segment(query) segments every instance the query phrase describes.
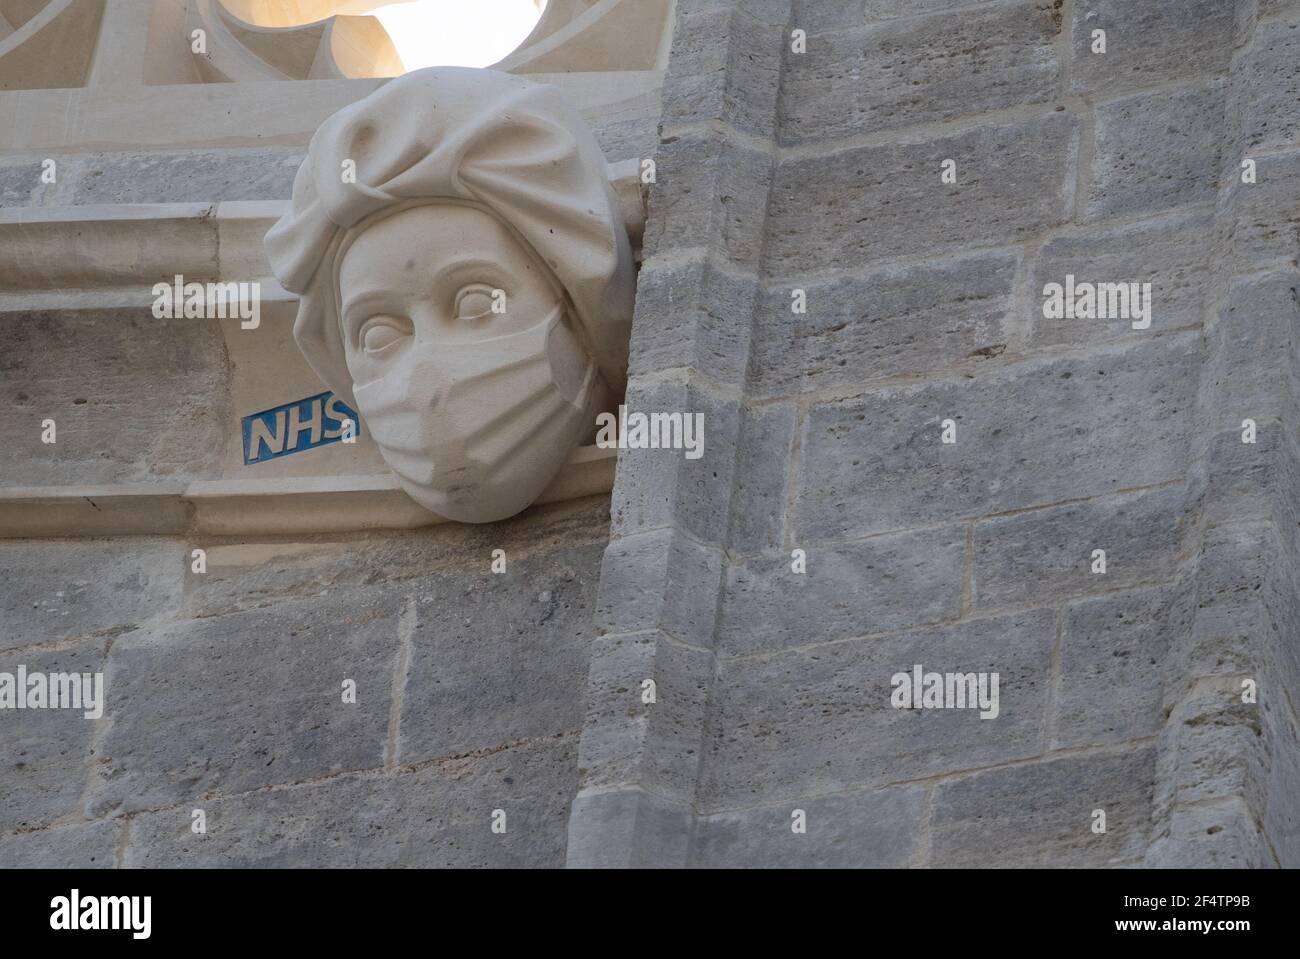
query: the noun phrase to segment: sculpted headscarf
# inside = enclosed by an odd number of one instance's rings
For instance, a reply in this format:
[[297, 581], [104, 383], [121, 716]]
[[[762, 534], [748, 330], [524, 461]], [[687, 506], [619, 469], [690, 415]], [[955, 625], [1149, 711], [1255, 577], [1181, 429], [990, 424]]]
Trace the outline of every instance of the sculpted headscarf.
[[[440, 198], [473, 202], [500, 218], [550, 269], [571, 302], [582, 336], [611, 389], [621, 391], [626, 378], [627, 346], [633, 303], [630, 283], [611, 282], [631, 271], [631, 252], [600, 149], [582, 121], [555, 88], [491, 70], [439, 67], [410, 72], [328, 118], [317, 131], [295, 179], [291, 208], [267, 234], [264, 241], [274, 273], [285, 288], [301, 296], [293, 336], [310, 364], [334, 392], [356, 409], [345, 358], [334, 277], [334, 262], [348, 229], [387, 209]], [[344, 161], [355, 162], [355, 182], [344, 182]]]

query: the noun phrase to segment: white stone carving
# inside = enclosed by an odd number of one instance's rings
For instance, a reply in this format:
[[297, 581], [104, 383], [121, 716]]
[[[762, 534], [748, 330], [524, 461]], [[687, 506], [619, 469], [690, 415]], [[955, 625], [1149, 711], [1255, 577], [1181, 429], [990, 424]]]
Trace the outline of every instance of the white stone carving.
[[272, 267], [284, 287], [301, 295], [293, 336], [312, 367], [361, 417], [404, 490], [424, 508], [454, 521], [489, 522], [512, 516], [538, 499], [576, 446], [594, 436], [596, 413], [611, 407], [624, 389], [635, 274], [629, 241], [601, 151], [578, 115], [554, 88], [495, 71], [437, 67], [407, 74], [331, 117], [318, 129], [295, 183], [292, 209], [268, 232], [265, 243]]

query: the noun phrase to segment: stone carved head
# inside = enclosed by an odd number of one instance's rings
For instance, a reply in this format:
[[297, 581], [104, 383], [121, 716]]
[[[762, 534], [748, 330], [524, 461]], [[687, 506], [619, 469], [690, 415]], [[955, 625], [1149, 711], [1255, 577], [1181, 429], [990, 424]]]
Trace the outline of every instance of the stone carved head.
[[285, 288], [301, 296], [293, 334], [306, 359], [332, 390], [358, 411], [405, 491], [422, 506], [449, 519], [480, 523], [507, 518], [530, 505], [560, 470], [573, 448], [595, 433], [595, 416], [624, 390], [635, 281], [630, 246], [599, 148], [584, 123], [554, 88], [486, 69], [434, 68], [408, 73], [329, 118], [319, 127], [294, 183], [292, 207], [264, 238], [273, 270]]

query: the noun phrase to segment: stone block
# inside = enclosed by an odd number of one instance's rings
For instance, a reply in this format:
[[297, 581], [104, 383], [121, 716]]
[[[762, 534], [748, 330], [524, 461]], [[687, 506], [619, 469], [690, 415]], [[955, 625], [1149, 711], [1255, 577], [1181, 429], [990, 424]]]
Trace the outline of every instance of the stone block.
[[[111, 723], [101, 742], [87, 812], [95, 816], [194, 802], [210, 794], [226, 794], [384, 765], [399, 622], [409, 599], [396, 589], [375, 588], [334, 591], [312, 601], [285, 602], [271, 609], [172, 623], [120, 637], [113, 644], [106, 675]], [[356, 681], [356, 703], [343, 703], [343, 681]]]
[[[0, 709], [0, 833], [46, 825], [80, 814], [88, 767], [94, 757], [96, 732], [106, 726], [116, 693], [106, 676], [102, 692], [108, 703], [102, 719], [86, 719], [84, 708]], [[28, 677], [36, 673], [96, 673], [104, 670], [104, 641], [36, 653], [9, 650], [0, 657], [0, 671], [17, 678], [17, 667], [25, 665]]]
[[172, 614], [179, 606], [186, 559], [183, 545], [177, 541], [145, 537], [132, 537], [109, 540], [0, 541], [0, 565], [6, 589], [0, 597], [0, 650], [83, 637], [113, 636], [132, 629], [156, 617]]
[[642, 375], [678, 368], [695, 370], [717, 383], [739, 388], [745, 379], [758, 285], [756, 276], [721, 269], [703, 255], [685, 262], [661, 265], [654, 260], [644, 265], [639, 275], [636, 310], [631, 339], [631, 376]]
[[721, 550], [692, 542], [669, 529], [660, 529], [615, 540], [606, 548], [600, 574], [598, 621], [601, 632], [624, 633], [660, 629], [680, 641], [703, 647], [712, 646], [725, 558]]
[[[387, 775], [341, 776], [318, 783], [253, 792], [195, 803], [207, 813], [206, 834], [191, 832], [191, 804], [141, 814], [132, 819], [125, 866], [155, 868], [377, 868], [558, 867], [563, 864], [568, 806], [574, 791], [574, 738], [555, 737], [461, 757]], [[492, 832], [493, 810], [505, 811], [505, 833]]]
[[[1173, 576], [1191, 528], [1185, 488], [1181, 484], [1154, 490], [1093, 499], [989, 519], [976, 524], [974, 538], [975, 563], [972, 601], [975, 608], [1054, 603], [1065, 597], [1169, 580]], [[1106, 550], [1105, 573], [1093, 573], [1093, 550]]]
[[[983, 126], [930, 139], [846, 148], [829, 154], [788, 159], [778, 167], [769, 207], [767, 262], [776, 264], [783, 281], [798, 286], [806, 274], [830, 266], [850, 271], [868, 263], [920, 255], [933, 257], [964, 248], [1019, 243], [1065, 221], [1072, 202], [1076, 122], [1069, 114], [1056, 113], [1015, 123]], [[944, 159], [956, 160], [958, 184], [945, 185], [939, 180]]]
[[116, 850], [122, 827], [116, 822], [101, 821], [97, 822], [80, 823], [0, 837], [0, 869], [105, 869], [114, 867]]
[[787, 403], [742, 408], [737, 452], [736, 481], [730, 495], [731, 504], [729, 549], [734, 554], [751, 553], [777, 546], [781, 543], [786, 519], [789, 471], [786, 467], [793, 455], [796, 414], [795, 408]]
[[1254, 869], [1275, 867], [1276, 863], [1268, 849], [1266, 840], [1242, 803], [1236, 799], [1178, 809], [1172, 812], [1167, 831], [1153, 839], [1143, 864], [1147, 868], [1170, 869]]
[[[586, 691], [586, 713], [579, 754], [583, 792], [636, 788], [688, 803], [695, 785], [705, 727], [706, 703], [713, 672], [711, 652], [674, 643], [659, 631], [626, 635], [600, 637], [593, 647], [591, 671]], [[654, 681], [654, 701], [649, 703], [646, 680]]]
[[769, 155], [711, 132], [694, 131], [664, 137], [656, 155], [656, 183], [650, 190], [649, 211], [642, 251], [647, 262], [658, 253], [693, 248], [706, 250], [728, 262], [756, 268], [763, 246], [763, 227], [772, 162]]
[[1225, 95], [1221, 81], [1139, 94], [1099, 105], [1096, 109], [1096, 135], [1092, 171], [1092, 186], [1086, 207], [1089, 219], [1115, 215], [1129, 217], [1156, 213], [1187, 204], [1212, 203], [1217, 195]]
[[[702, 768], [699, 801], [711, 808], [789, 802], [809, 794], [899, 782], [1034, 756], [1041, 752], [1050, 655], [1056, 632], [1052, 610], [1038, 610], [883, 637], [823, 644], [763, 656], [720, 660], [709, 717], [710, 736]], [[979, 709], [904, 709], [891, 705], [892, 677], [919, 664], [928, 673], [999, 673], [999, 715], [981, 720]]]
[[[777, 396], [862, 385], [885, 378], [920, 376], [976, 364], [1008, 348], [1007, 326], [1019, 256], [1012, 252], [987, 254], [851, 274], [768, 290], [758, 311], [751, 375], [751, 393], [762, 396]], [[807, 312], [799, 315], [792, 311], [794, 287], [804, 290]]]
[[[218, 473], [234, 416], [228, 392], [228, 359], [218, 324], [185, 319], [157, 320], [142, 309], [139, 315], [120, 316], [110, 323], [21, 314], [8, 316], [0, 329], [0, 432], [8, 439], [0, 448], [0, 486], [109, 484], [210, 477]], [[42, 420], [56, 420], [56, 443], [42, 443]]]
[[[1200, 325], [1214, 284], [1210, 266], [1214, 222], [1210, 211], [1190, 211], [1134, 224], [1086, 228], [1077, 233], [1054, 237], [1041, 248], [1033, 263], [1029, 302], [1031, 307], [1029, 344], [1033, 347], [1083, 345], [1152, 334], [1173, 329]], [[1065, 287], [1068, 275], [1074, 275], [1076, 283], [1150, 283], [1150, 327], [1142, 330], [1132, 328], [1138, 317], [1108, 319], [1052, 318], [1044, 317], [1045, 285], [1055, 283]]]
[[[993, 770], [939, 784], [934, 790], [931, 825], [931, 865], [939, 867], [1010, 867], [1107, 868], [1140, 865], [1146, 850], [1151, 811], [1154, 749], [1149, 747], [1112, 755], [1094, 755], [1063, 758]], [[1092, 832], [1095, 809], [1105, 810], [1106, 833]]]
[[837, 29], [816, 37], [803, 54], [787, 54], [781, 93], [781, 140], [789, 144], [809, 143], [934, 122], [1054, 100], [1058, 94], [1060, 70], [1055, 43], [1059, 30], [1050, 2], [1027, 0], [965, 11], [960, 17], [943, 12], [930, 16]]
[[11, 208], [39, 205], [43, 196], [48, 192], [50, 186], [41, 182], [43, 168], [40, 161], [28, 159], [10, 159], [0, 162], [0, 208]]
[[[1200, 365], [1199, 335], [1194, 333], [1148, 339], [1086, 356], [1031, 360], [993, 368], [978, 377], [887, 388], [810, 408], [802, 438], [801, 487], [793, 526], [797, 540], [846, 538], [1116, 492], [1181, 478], [1185, 471], [1187, 438]], [[956, 425], [956, 444], [941, 443], [941, 422], [949, 418]]]
[[566, 865], [570, 868], [672, 868], [686, 865], [690, 853], [688, 844], [693, 824], [693, 817], [689, 804], [636, 789], [578, 795], [574, 800], [570, 817]]
[[789, 44], [783, 24], [761, 20], [724, 8], [700, 12], [679, 12], [674, 32], [673, 46], [663, 89], [663, 111], [659, 121], [666, 129], [677, 123], [700, 123], [714, 119], [752, 136], [769, 137], [774, 133], [778, 88], [781, 84], [782, 49]]
[[702, 414], [703, 447], [697, 458], [687, 459], [685, 449], [621, 449], [611, 505], [611, 536], [624, 537], [661, 528], [674, 527], [702, 544], [723, 545], [727, 534], [730, 498], [737, 457], [736, 445], [742, 411], [736, 399], [718, 397], [707, 388], [668, 381], [643, 383], [633, 380], [629, 385], [625, 404], [629, 412], [682, 414], [683, 419]]
[[1256, 159], [1256, 183], [1246, 184], [1241, 183], [1239, 163], [1236, 175], [1229, 178], [1220, 197], [1220, 217], [1229, 222], [1230, 235], [1224, 245], [1230, 258], [1227, 267], [1238, 273], [1252, 273], [1263, 264], [1292, 257], [1300, 242], [1300, 210], [1290, 200], [1300, 189], [1300, 150], [1260, 158]]
[[293, 181], [305, 155], [301, 148], [206, 150], [137, 153], [123, 152], [88, 154], [62, 160], [73, 168], [59, 178], [67, 177], [74, 186], [70, 200], [71, 204], [108, 204], [239, 201], [248, 200], [288, 200], [292, 193]]
[[[1078, 0], [1073, 7], [1073, 58], [1071, 74], [1073, 92], [1095, 96], [1172, 82], [1190, 77], [1225, 73], [1229, 64], [1234, 38], [1234, 4], [1215, 0], [1162, 0], [1158, 3], [1133, 3], [1122, 0]], [[1093, 30], [1106, 31], [1106, 53], [1092, 53]]]
[[601, 545], [594, 544], [567, 551], [548, 552], [508, 563], [505, 574], [460, 571], [434, 574], [414, 581], [409, 587], [414, 605], [403, 694], [397, 762], [408, 763], [461, 754], [510, 742], [580, 730], [583, 695], [588, 671]]
[[1233, 75], [1227, 117], [1240, 125], [1243, 152], [1262, 151], [1297, 146], [1296, 129], [1300, 119], [1300, 28], [1294, 20], [1259, 24], [1251, 45], [1244, 53]]
[[[921, 834], [925, 789], [917, 785], [797, 800], [785, 805], [711, 814], [699, 819], [691, 863], [706, 868], [900, 868], [912, 865], [923, 845]], [[794, 809], [803, 809], [807, 832], [795, 833], [792, 829]]]
[[1168, 647], [1190, 633], [1194, 611], [1193, 596], [1184, 584], [1147, 590], [1119, 592], [1069, 605], [1065, 610], [1060, 667], [1060, 684], [1054, 706], [1052, 748], [1083, 747], [1125, 742], [1158, 734], [1165, 723], [1162, 708], [1162, 667]]
[[849, 544], [820, 546], [799, 543], [806, 553], [807, 573], [793, 573], [790, 552], [777, 549], [729, 566], [719, 631], [721, 650], [733, 656], [887, 632], [956, 618], [960, 614], [966, 534], [963, 526], [949, 526], [877, 536]]
[[416, 530], [386, 530], [379, 534], [333, 541], [321, 536], [305, 542], [256, 542], [207, 544], [207, 574], [186, 574], [185, 614], [197, 618], [268, 607], [284, 601], [306, 600], [338, 590], [413, 581], [442, 572], [458, 571], [476, 576], [491, 572], [494, 549], [504, 551], [508, 576], [516, 560], [606, 542], [609, 522], [609, 497], [605, 495], [529, 508], [514, 519], [489, 524], [442, 524]]

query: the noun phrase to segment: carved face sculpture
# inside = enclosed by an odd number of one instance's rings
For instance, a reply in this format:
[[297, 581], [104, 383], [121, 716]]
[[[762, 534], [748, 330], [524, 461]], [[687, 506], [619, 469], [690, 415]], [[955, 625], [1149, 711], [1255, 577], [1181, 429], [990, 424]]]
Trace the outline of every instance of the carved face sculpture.
[[450, 519], [479, 523], [506, 518], [529, 506], [555, 477], [575, 447], [595, 432], [595, 418], [623, 388], [635, 278], [629, 246], [600, 151], [582, 122], [554, 89], [490, 70], [436, 68], [406, 74], [330, 118], [318, 130], [295, 182], [292, 208], [265, 238], [276, 277], [301, 297], [293, 334], [308, 361], [332, 390], [356, 408], [404, 490], [425, 508]]
[[478, 521], [515, 513], [529, 505], [592, 426], [608, 392], [594, 361], [575, 332], [565, 296], [547, 270], [493, 214], [469, 205], [442, 203], [404, 209], [366, 227], [341, 253], [339, 272], [343, 344], [358, 410], [407, 493], [431, 511], [457, 520]]

